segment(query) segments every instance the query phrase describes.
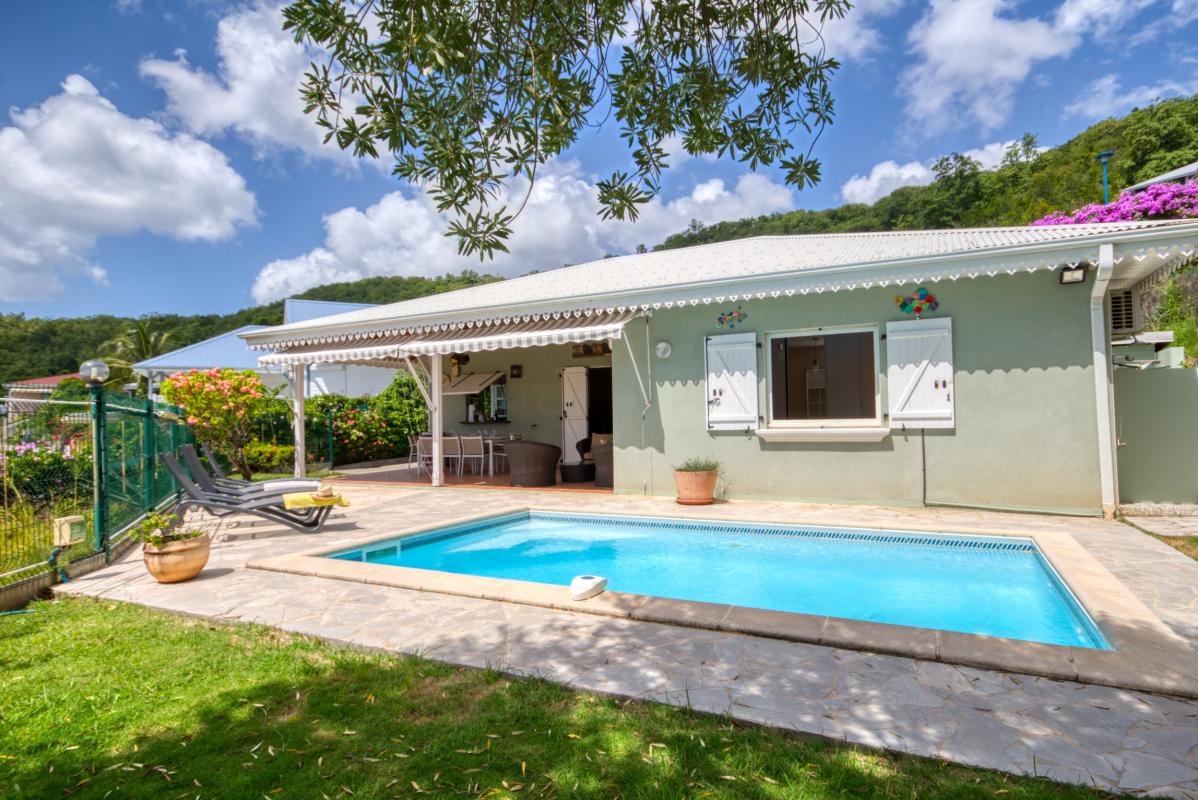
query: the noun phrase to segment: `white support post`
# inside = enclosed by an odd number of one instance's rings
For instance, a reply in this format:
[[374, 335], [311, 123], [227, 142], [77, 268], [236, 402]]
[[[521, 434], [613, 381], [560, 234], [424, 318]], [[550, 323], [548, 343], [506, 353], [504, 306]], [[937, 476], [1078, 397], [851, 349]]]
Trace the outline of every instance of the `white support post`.
[[443, 379], [441, 369], [442, 355], [433, 353], [430, 357], [429, 378], [429, 391], [431, 395], [430, 420], [430, 426], [432, 449], [432, 465], [431, 482], [433, 486], [441, 486], [444, 482], [443, 436], [442, 389], [442, 383]]
[[304, 407], [305, 392], [307, 380], [307, 364], [294, 364], [289, 379], [293, 397], [294, 437], [294, 478], [304, 478], [306, 474], [305, 412]]
[[1099, 256], [1096, 274], [1090, 297], [1090, 308], [1099, 459], [1099, 472], [1103, 513], [1108, 518], [1113, 518], [1117, 512], [1118, 498], [1116, 455], [1116, 435], [1113, 422], [1113, 392], [1111, 372], [1113, 368], [1109, 346], [1110, 337], [1107, 328], [1106, 297], [1114, 266], [1113, 245], [1108, 243], [1099, 245]]

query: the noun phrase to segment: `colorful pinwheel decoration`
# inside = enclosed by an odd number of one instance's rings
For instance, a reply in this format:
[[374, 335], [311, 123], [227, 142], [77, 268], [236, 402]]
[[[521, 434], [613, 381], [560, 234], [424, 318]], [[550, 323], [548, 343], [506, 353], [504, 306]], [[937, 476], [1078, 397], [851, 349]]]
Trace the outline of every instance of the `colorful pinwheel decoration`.
[[895, 295], [895, 303], [902, 312], [914, 314], [915, 318], [919, 319], [923, 313], [938, 310], [939, 303], [935, 296], [922, 287], [918, 287], [913, 294], [907, 296]]
[[720, 314], [717, 318], [717, 323], [720, 327], [735, 328], [737, 324], [742, 323], [749, 317], [746, 311], [745, 313], [739, 305], [736, 309], [727, 311]]

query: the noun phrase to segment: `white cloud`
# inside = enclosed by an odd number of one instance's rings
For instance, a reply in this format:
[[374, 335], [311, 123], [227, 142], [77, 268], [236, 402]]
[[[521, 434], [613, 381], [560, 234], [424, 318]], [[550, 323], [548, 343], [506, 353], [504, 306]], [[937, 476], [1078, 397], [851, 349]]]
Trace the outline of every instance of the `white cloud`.
[[1136, 26], [1127, 41], [1127, 46], [1136, 46], [1153, 40], [1163, 35], [1168, 35], [1188, 26], [1198, 19], [1198, 0], [1173, 0], [1168, 11], [1154, 20]]
[[[991, 130], [1007, 121], [1016, 93], [1042, 62], [1070, 55], [1081, 46], [1126, 48], [1140, 40], [1155, 23], [1145, 23], [1137, 17], [1161, 0], [1064, 0], [1047, 17], [1019, 16], [1019, 0], [933, 0], [929, 9], [907, 36], [918, 61], [901, 75], [909, 113], [929, 134], [975, 122], [982, 130]], [[1193, 18], [1198, 0], [1174, 0], [1170, 19]]]
[[903, 74], [903, 86], [908, 98], [908, 112], [931, 132], [953, 127], [971, 119], [987, 131], [1007, 120], [1015, 92], [1038, 62], [1070, 53], [1078, 43], [1078, 36], [1039, 18], [1014, 18], [1008, 15], [1015, 5], [1009, 0], [933, 0], [931, 7], [909, 33], [909, 40], [919, 60]]
[[936, 176], [932, 170], [921, 162], [916, 161], [900, 164], [892, 160], [887, 160], [874, 165], [868, 175], [855, 175], [842, 185], [841, 194], [846, 201], [852, 203], [872, 203], [902, 186], [925, 185], [932, 182]]
[[88, 252], [99, 236], [127, 234], [142, 230], [183, 240], [222, 240], [256, 218], [256, 202], [242, 178], [215, 148], [188, 135], [169, 133], [156, 121], [125, 116], [84, 77], [72, 74], [62, 83], [62, 93], [48, 98], [39, 106], [11, 112], [12, 125], [0, 129], [0, 301], [47, 299], [61, 291], [64, 274], [84, 274], [103, 283], [104, 269], [88, 261]]
[[844, 18], [828, 20], [823, 26], [821, 33], [827, 55], [846, 61], [861, 61], [876, 53], [882, 46], [882, 36], [877, 26], [877, 21], [895, 14], [906, 0], [857, 0]]
[[1143, 85], [1124, 90], [1118, 75], [1108, 74], [1096, 80], [1064, 109], [1066, 116], [1074, 116], [1095, 120], [1121, 114], [1133, 108], [1149, 105], [1157, 100], [1173, 96], [1187, 95], [1198, 92], [1198, 80], [1184, 81], [1166, 80], [1150, 85]]
[[323, 144], [324, 130], [316, 126], [314, 116], [305, 114], [299, 91], [305, 71], [318, 56], [318, 52], [295, 43], [293, 36], [282, 29], [281, 7], [259, 3], [222, 18], [218, 25], [216, 47], [219, 63], [216, 75], [190, 65], [184, 51], [177, 51], [173, 60], [147, 58], [140, 63], [140, 74], [166, 92], [169, 112], [193, 133], [208, 137], [232, 130], [250, 142], [261, 155], [281, 147], [296, 148], [312, 156], [350, 161], [352, 157], [332, 143]]
[[[929, 164], [914, 160], [901, 165], [892, 159], [875, 164], [867, 175], [854, 175], [841, 186], [841, 195], [847, 202], [870, 204], [903, 186], [927, 185], [937, 177]], [[962, 154], [977, 161], [983, 170], [992, 170], [1000, 166], [1007, 151], [1017, 141], [1010, 140], [1003, 142], [992, 142], [963, 152]]]
[[[253, 286], [253, 298], [262, 304], [317, 285], [378, 275], [435, 275], [465, 269], [478, 269], [507, 276], [595, 259], [610, 253], [632, 252], [638, 243], [652, 244], [685, 227], [692, 217], [710, 223], [786, 210], [793, 207], [792, 191], [763, 175], [743, 174], [731, 188], [719, 178], [698, 184], [689, 195], [665, 203], [655, 200], [644, 207], [637, 223], [601, 220], [595, 185], [583, 175], [576, 162], [551, 163], [541, 175], [508, 243], [511, 252], [481, 263], [476, 257], [459, 257], [454, 240], [444, 236], [446, 220], [423, 191], [410, 196], [394, 191], [366, 209], [346, 208], [324, 217], [325, 244], [298, 257], [274, 261], [262, 268]], [[519, 198], [525, 186], [517, 184], [511, 192]]]
[[1114, 34], [1124, 35], [1126, 31], [1124, 24], [1141, 11], [1157, 2], [1157, 0], [1064, 0], [1055, 13], [1054, 23], [1057, 30], [1064, 34], [1075, 35], [1092, 33], [1100, 37], [1108, 37]]

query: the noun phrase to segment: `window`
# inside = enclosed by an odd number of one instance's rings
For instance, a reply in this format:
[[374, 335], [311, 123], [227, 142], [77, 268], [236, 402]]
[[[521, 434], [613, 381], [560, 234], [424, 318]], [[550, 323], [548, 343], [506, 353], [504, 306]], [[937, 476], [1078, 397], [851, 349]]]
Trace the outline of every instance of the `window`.
[[880, 424], [878, 398], [877, 331], [872, 328], [778, 334], [769, 336], [771, 425], [784, 427]]
[[496, 382], [485, 388], [479, 393], [466, 395], [466, 406], [467, 422], [479, 422], [508, 421], [508, 410], [506, 390], [506, 384], [502, 382]]
[[491, 414], [493, 418], [506, 420], [508, 415], [506, 391], [506, 383], [495, 383], [490, 387], [491, 399]]

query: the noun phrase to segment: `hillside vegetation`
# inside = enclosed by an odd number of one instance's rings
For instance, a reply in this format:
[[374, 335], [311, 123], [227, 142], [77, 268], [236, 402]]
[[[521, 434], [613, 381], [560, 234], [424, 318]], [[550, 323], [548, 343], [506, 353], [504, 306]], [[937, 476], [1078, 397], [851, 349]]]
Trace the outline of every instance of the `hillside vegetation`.
[[[107, 315], [73, 318], [30, 318], [20, 314], [0, 314], [0, 383], [34, 377], [74, 372], [84, 360], [96, 356], [102, 344], [122, 334], [134, 321], [130, 318]], [[294, 296], [302, 299], [385, 304], [499, 280], [494, 276], [466, 271], [459, 274], [433, 278], [415, 277], [377, 277], [317, 287]], [[168, 314], [150, 314], [142, 317], [157, 330], [170, 332], [169, 348], [176, 349], [245, 325], [277, 325], [283, 322], [283, 301], [277, 301], [266, 305], [244, 309], [228, 314], [206, 314], [187, 316]]]
[[762, 235], [928, 229], [977, 226], [1024, 225], [1055, 210], [1070, 210], [1102, 199], [1102, 170], [1094, 155], [1110, 149], [1116, 154], [1110, 164], [1112, 198], [1121, 188], [1198, 160], [1198, 96], [1168, 100], [1094, 125], [1058, 147], [1038, 152], [1035, 137], [1029, 134], [1009, 150], [1002, 166], [992, 171], [981, 170], [977, 162], [956, 153], [939, 160], [934, 168], [939, 178], [927, 186], [902, 187], [871, 205], [851, 204], [823, 210], [804, 210], [708, 225], [692, 225], [690, 230], [668, 237], [656, 250]]
[[[1024, 225], [1055, 210], [1069, 210], [1101, 199], [1101, 168], [1094, 155], [1109, 149], [1117, 153], [1111, 164], [1111, 192], [1198, 159], [1198, 96], [1170, 100], [1095, 124], [1062, 145], [1041, 152], [1030, 133], [1008, 151], [1004, 164], [992, 172], [981, 170], [977, 162], [956, 153], [939, 160], [935, 166], [938, 178], [928, 186], [902, 187], [871, 205], [853, 204], [817, 211], [804, 210], [708, 225], [696, 220], [688, 230], [669, 237], [654, 249], [665, 249], [759, 235], [901, 230], [999, 225]], [[96, 355], [101, 344], [127, 331], [132, 319], [112, 316], [52, 319], [28, 318], [20, 314], [0, 314], [0, 382], [75, 371], [81, 362]], [[300, 298], [355, 302], [388, 303], [498, 280], [495, 276], [468, 271], [436, 278], [378, 277], [317, 287], [296, 296]], [[282, 301], [233, 313], [188, 316], [151, 314], [143, 317], [158, 330], [170, 331], [170, 348], [177, 348], [247, 324], [279, 324], [282, 320]]]

